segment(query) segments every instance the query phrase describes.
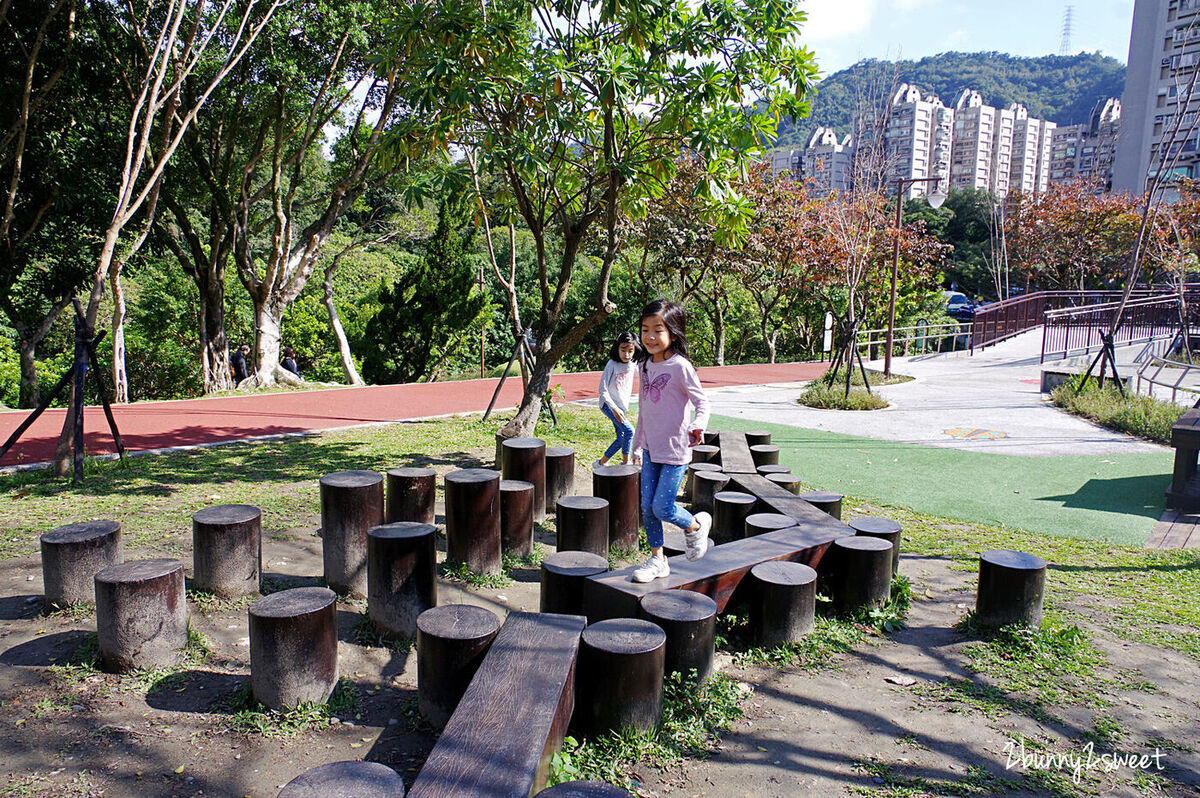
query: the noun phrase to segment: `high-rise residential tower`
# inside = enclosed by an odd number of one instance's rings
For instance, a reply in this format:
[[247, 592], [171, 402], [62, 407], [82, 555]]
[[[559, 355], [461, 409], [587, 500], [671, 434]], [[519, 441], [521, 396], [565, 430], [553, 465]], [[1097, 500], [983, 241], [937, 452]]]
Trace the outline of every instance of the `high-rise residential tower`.
[[1080, 178], [1096, 178], [1098, 191], [1106, 191], [1112, 188], [1114, 157], [1121, 125], [1121, 101], [1115, 98], [1107, 98], [1097, 102], [1090, 115], [1087, 123], [1060, 127], [1053, 131], [1053, 144], [1050, 168], [1050, 183], [1068, 183]]
[[1197, 149], [1196, 115], [1200, 110], [1200, 83], [1193, 79], [1200, 62], [1200, 2], [1196, 0], [1135, 0], [1125, 85], [1120, 104], [1121, 134], [1117, 141], [1112, 183], [1113, 190], [1140, 194], [1145, 190], [1148, 176], [1156, 175], [1165, 165], [1174, 176], [1189, 177], [1200, 176], [1200, 153]]
[[[951, 140], [954, 122], [954, 111], [945, 106], [937, 96], [923, 95], [917, 87], [909, 84], [901, 84], [890, 98], [883, 133], [888, 180], [940, 177], [947, 181], [940, 186], [942, 191], [948, 190], [951, 158]], [[934, 189], [932, 183], [916, 183], [905, 187], [905, 198], [921, 197]]]

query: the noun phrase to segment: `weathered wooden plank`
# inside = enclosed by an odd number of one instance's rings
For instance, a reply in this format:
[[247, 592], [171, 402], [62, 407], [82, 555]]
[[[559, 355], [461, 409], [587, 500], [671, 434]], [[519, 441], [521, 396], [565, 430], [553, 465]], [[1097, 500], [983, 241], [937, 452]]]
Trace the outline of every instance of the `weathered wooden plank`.
[[740, 473], [731, 475], [731, 486], [736, 485], [737, 489], [754, 495], [773, 512], [790, 516], [800, 524], [832, 522], [841, 526], [841, 522], [837, 521], [779, 485], [758, 474], [744, 474]]
[[1163, 514], [1159, 521], [1155, 524], [1145, 545], [1148, 548], [1159, 549], [1164, 548], [1163, 543], [1170, 531], [1175, 520], [1179, 517], [1180, 513], [1176, 510], [1168, 509]]
[[848, 527], [827, 515], [817, 512], [823, 518], [817, 523], [809, 523], [715, 546], [701, 559], [689, 562], [682, 556], [670, 558], [671, 573], [668, 577], [641, 584], [632, 581], [632, 567], [590, 577], [583, 585], [584, 610], [590, 622], [619, 617], [635, 617], [640, 598], [650, 593], [668, 589], [686, 589], [705, 594], [714, 600], [722, 611], [745, 576], [755, 564], [777, 560], [789, 560], [816, 567], [827, 548], [837, 538], [854, 534]]
[[745, 433], [736, 431], [721, 431], [718, 435], [718, 442], [721, 452], [721, 466], [723, 471], [728, 474], [749, 473], [756, 473], [756, 468], [749, 447]]
[[545, 785], [551, 756], [560, 749], [574, 706], [575, 665], [585, 620], [582, 616], [511, 612], [408, 794], [413, 798], [436, 798], [444, 796], [477, 796], [481, 798], [526, 798]]

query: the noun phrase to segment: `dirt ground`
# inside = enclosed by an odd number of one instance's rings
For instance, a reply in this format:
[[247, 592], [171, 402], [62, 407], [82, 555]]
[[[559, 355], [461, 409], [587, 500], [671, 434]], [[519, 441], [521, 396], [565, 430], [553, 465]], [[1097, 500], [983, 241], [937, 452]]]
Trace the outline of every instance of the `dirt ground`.
[[[914, 581], [908, 629], [869, 640], [826, 668], [811, 670], [736, 665], [728, 655], [717, 655], [723, 671], [754, 688], [745, 713], [709, 759], [688, 761], [670, 772], [640, 771], [643, 796], [835, 796], [859, 792], [895, 795], [952, 794], [1056, 795], [1200, 795], [1200, 666], [1183, 655], [1114, 638], [1098, 627], [1089, 629], [1110, 663], [1096, 677], [1105, 680], [1103, 712], [1124, 729], [1120, 750], [1143, 752], [1161, 744], [1163, 770], [1102, 772], [1087, 769], [1078, 787], [1072, 787], [1069, 770], [1050, 769], [1038, 788], [1014, 787], [1022, 766], [1006, 772], [1007, 745], [1018, 736], [1086, 757], [1079, 740], [1095, 725], [1097, 707], [1056, 705], [1048, 718], [1018, 704], [985, 710], [920, 689], [948, 678], [972, 679], [962, 649], [967, 640], [952, 627], [973, 603], [974, 575], [942, 560], [904, 556], [900, 569]], [[0, 795], [211, 796], [274, 796], [283, 784], [310, 767], [334, 760], [369, 759], [394, 767], [411, 783], [434, 741], [416, 713], [416, 652], [359, 644], [355, 631], [366, 603], [339, 603], [340, 671], [362, 694], [358, 712], [328, 727], [278, 738], [229, 730], [230, 703], [248, 680], [249, 648], [245, 604], [207, 613], [193, 602], [190, 621], [213, 649], [206, 663], [149, 681], [89, 672], [76, 682], [49, 667], [66, 662], [95, 633], [95, 617], [85, 614], [42, 615], [40, 562], [35, 556], [0, 561], [0, 727]], [[275, 587], [316, 584], [322, 570], [317, 516], [307, 528], [264, 530], [263, 571]], [[475, 603], [498, 612], [538, 608], [538, 570], [515, 571], [513, 585], [500, 589], [468, 588], [441, 581], [438, 603]], [[184, 523], [178, 536], [163, 546], [190, 566], [190, 536]], [[896, 792], [896, 783], [918, 778], [942, 787]], [[575, 483], [586, 491], [591, 479], [584, 465]], [[163, 553], [127, 550], [127, 560]]]

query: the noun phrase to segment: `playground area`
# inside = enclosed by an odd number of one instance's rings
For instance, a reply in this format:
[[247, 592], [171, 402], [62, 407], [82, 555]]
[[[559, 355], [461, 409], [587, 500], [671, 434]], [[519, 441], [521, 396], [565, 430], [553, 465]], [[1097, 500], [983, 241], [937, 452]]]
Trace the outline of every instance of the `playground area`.
[[[795, 474], [798, 489], [842, 494], [840, 522], [817, 512], [808, 522], [832, 531], [865, 516], [896, 522], [902, 530], [898, 576], [888, 602], [873, 615], [840, 616], [824, 601], [804, 641], [766, 648], [757, 642], [752, 609], [737, 599], [721, 605], [706, 712], [669, 692], [670, 731], [688, 744], [652, 736], [570, 735], [551, 771], [604, 777], [641, 796], [946, 795], [1197, 795], [1200, 770], [1194, 735], [1198, 724], [1200, 565], [1195, 552], [1145, 550], [1170, 472], [1170, 450], [1111, 436], [1070, 418], [1052, 434], [1053, 419], [1021, 426], [1019, 407], [995, 425], [1010, 438], [944, 436], [952, 445], [933, 445], [911, 431], [876, 438], [880, 418], [925, 400], [903, 397], [937, 375], [886, 388], [894, 406], [835, 429], [832, 413], [795, 406], [798, 381], [781, 375], [713, 389], [714, 430], [769, 432], [781, 472]], [[107, 460], [89, 465], [84, 486], [73, 490], [37, 471], [5, 475], [0, 603], [5, 621], [0, 689], [7, 709], [2, 795], [273, 795], [302, 772], [330, 761], [367, 760], [394, 767], [413, 794], [428, 794], [415, 784], [439, 738], [420, 709], [417, 647], [378, 635], [366, 599], [345, 595], [336, 602], [338, 685], [327, 705], [289, 713], [266, 711], [249, 700], [251, 656], [246, 614], [253, 598], [221, 599], [194, 589], [192, 516], [207, 507], [240, 503], [261, 509], [263, 594], [330, 583], [323, 555], [321, 478], [338, 472], [418, 467], [436, 471], [436, 603], [484, 608], [498, 618], [542, 609], [541, 570], [562, 539], [554, 514], [532, 526], [532, 556], [506, 558], [496, 575], [481, 579], [447, 567], [447, 474], [496, 467], [495, 426], [472, 416], [386, 424], [363, 421], [342, 402], [349, 429], [133, 457], [126, 468]], [[37, 536], [63, 524], [106, 517], [122, 523], [126, 559], [175, 558], [189, 566], [187, 658], [169, 666], [110, 675], [96, 666], [96, 613], [78, 608], [46, 614]], [[1028, 552], [1047, 561], [1044, 626], [1028, 635], [991, 634], [964, 620], [975, 607], [980, 554], [997, 548]], [[612, 426], [592, 408], [563, 406], [558, 427], [538, 427], [547, 445], [572, 450], [574, 493], [593, 493], [592, 462], [605, 445]], [[934, 411], [947, 428], [985, 428], [944, 406]], [[1021, 434], [1042, 438], [1040, 454], [1014, 454]], [[614, 550], [604, 567], [618, 570], [644, 555]], [[808, 429], [784, 412], [822, 414]], [[796, 501], [761, 487], [780, 509]], [[1023, 392], [1023, 376], [997, 380]], [[976, 412], [968, 396], [959, 412]]]

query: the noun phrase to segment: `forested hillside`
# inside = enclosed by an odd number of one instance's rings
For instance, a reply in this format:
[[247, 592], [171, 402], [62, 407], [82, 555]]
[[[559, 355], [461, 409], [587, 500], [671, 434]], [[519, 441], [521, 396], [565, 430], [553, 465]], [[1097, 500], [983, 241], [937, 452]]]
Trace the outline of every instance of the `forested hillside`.
[[936, 93], [946, 105], [952, 105], [963, 88], [971, 88], [980, 92], [985, 102], [996, 107], [1015, 102], [1025, 105], [1032, 116], [1062, 124], [1074, 124], [1084, 121], [1097, 100], [1108, 97], [1120, 97], [1126, 69], [1119, 60], [1096, 53], [1082, 53], [1071, 56], [1018, 57], [995, 52], [973, 53], [948, 52], [914, 61], [893, 62], [865, 60], [829, 76], [818, 84], [812, 115], [804, 120], [784, 120], [779, 127], [778, 148], [801, 148], [807, 136], [816, 126], [831, 126], [843, 133], [848, 132], [858, 99], [875, 87], [877, 93], [896, 83], [913, 83], [923, 91]]

